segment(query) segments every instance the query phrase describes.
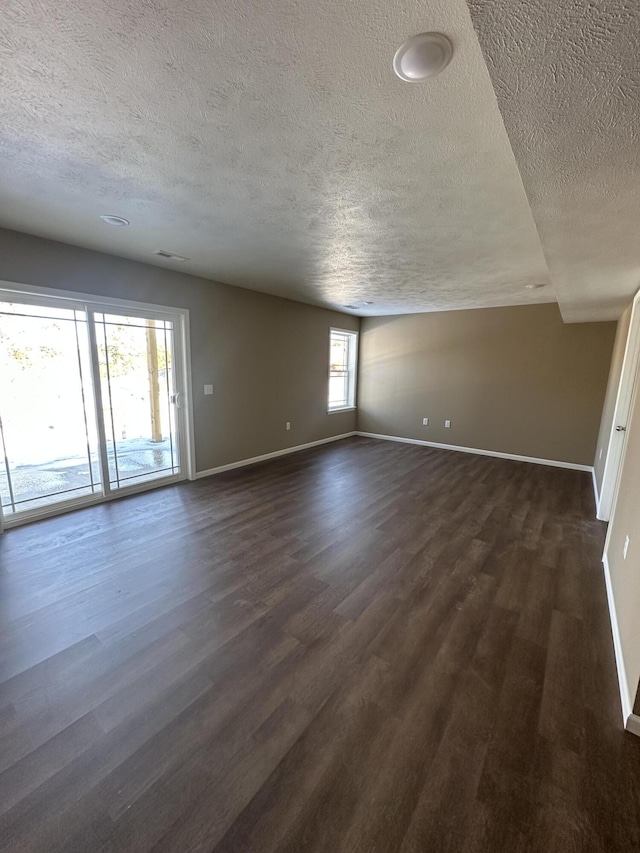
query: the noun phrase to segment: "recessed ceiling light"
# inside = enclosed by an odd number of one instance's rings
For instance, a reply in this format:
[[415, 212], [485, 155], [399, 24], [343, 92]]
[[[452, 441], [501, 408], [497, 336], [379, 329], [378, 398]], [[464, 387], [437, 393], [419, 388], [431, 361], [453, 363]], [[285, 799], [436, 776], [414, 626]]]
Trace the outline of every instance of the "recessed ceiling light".
[[533, 290], [533, 289], [537, 289], [545, 287], [547, 285], [544, 283], [539, 283], [535, 284], [530, 284], [526, 285], [526, 289]]
[[359, 306], [346, 304], [347, 305], [343, 305], [343, 309], [344, 308], [351, 310], [358, 310], [358, 307]]
[[373, 301], [363, 301], [362, 304], [366, 306], [369, 306], [375, 304]]
[[119, 226], [121, 227], [130, 225], [130, 221], [122, 217], [113, 215], [101, 215], [100, 219], [107, 224], [114, 226]]
[[418, 82], [438, 74], [449, 64], [453, 53], [453, 47], [451, 42], [444, 34], [433, 32], [415, 35], [409, 39], [396, 51], [393, 61], [393, 67], [396, 74], [400, 79], [406, 82]]

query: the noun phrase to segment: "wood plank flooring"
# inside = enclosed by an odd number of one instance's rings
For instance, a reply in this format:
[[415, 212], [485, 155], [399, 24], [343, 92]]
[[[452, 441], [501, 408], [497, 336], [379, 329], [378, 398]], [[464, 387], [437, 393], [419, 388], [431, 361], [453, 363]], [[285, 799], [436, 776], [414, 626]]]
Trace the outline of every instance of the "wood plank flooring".
[[10, 531], [0, 539], [0, 845], [4, 851], [198, 851], [270, 853], [432, 853], [542, 853], [640, 851], [640, 740], [622, 732], [616, 675], [601, 564], [604, 526], [595, 520], [590, 478], [583, 473], [420, 447], [355, 438], [226, 474], [117, 501]]

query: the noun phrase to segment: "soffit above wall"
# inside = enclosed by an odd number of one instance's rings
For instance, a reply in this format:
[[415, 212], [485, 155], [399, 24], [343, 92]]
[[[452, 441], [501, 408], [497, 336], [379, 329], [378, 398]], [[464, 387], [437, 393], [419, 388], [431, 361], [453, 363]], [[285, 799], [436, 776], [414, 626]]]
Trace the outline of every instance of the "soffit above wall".
[[[359, 314], [387, 314], [555, 301], [545, 258], [465, 0], [357, 0], [315, 3], [304, 0], [183, 0], [177, 3], [85, 0], [22, 2], [11, 0], [0, 8], [0, 50], [12, 59], [0, 71], [2, 186], [0, 193], [0, 224], [7, 227], [331, 308], [372, 300]], [[407, 85], [395, 77], [390, 64], [395, 50], [408, 36], [433, 28], [450, 36], [456, 49], [452, 63], [436, 80]], [[97, 218], [104, 213], [130, 218], [131, 228], [109, 228]], [[153, 255], [158, 248], [191, 258], [179, 265]], [[526, 284], [547, 284], [542, 290], [525, 290]]]
[[640, 3], [636, 0], [596, 0], [590, 3], [571, 0], [467, 0], [541, 239], [564, 320], [569, 322], [617, 319], [640, 285], [640, 63]]

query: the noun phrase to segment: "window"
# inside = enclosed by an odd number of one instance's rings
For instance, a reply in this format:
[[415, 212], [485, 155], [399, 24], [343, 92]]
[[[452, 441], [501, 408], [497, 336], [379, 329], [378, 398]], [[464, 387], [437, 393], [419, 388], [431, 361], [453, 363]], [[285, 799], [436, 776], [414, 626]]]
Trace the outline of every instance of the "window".
[[357, 344], [358, 336], [356, 332], [337, 329], [332, 328], [330, 332], [330, 358], [328, 408], [329, 412], [355, 408], [356, 377], [357, 363]]

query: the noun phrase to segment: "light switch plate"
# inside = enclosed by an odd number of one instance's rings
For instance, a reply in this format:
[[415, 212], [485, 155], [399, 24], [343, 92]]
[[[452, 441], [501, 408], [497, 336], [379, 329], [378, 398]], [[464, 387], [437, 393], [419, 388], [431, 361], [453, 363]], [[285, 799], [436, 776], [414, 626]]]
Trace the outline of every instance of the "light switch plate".
[[205, 384], [204, 387], [204, 394], [207, 395], [212, 395], [213, 393], [213, 385], [211, 384]]

